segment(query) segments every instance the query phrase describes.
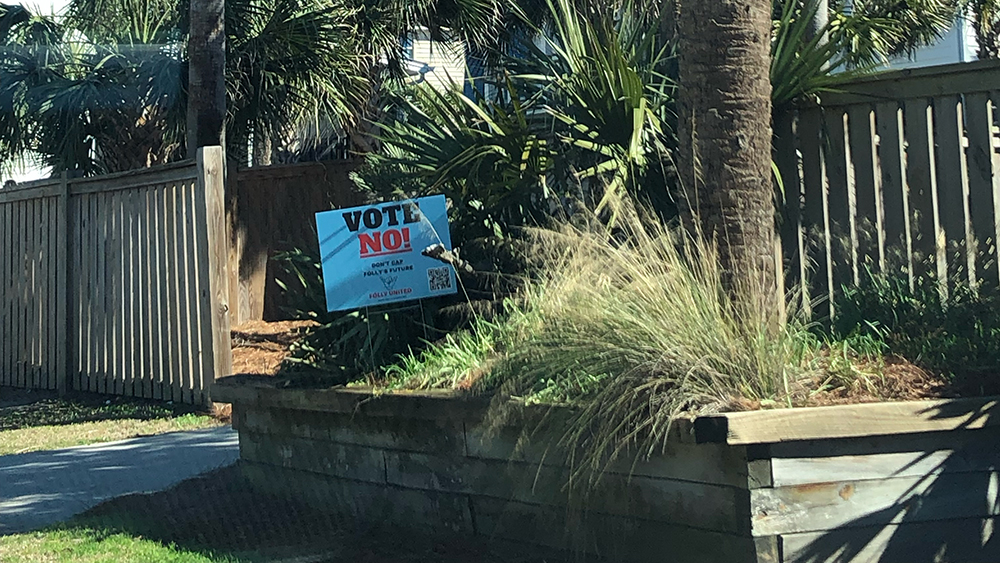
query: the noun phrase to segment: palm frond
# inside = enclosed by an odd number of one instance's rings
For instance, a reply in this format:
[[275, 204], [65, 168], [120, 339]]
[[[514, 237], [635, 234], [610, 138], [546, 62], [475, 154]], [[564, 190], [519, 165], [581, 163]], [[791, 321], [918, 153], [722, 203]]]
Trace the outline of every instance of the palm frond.
[[811, 23], [815, 15], [816, 5], [798, 0], [780, 0], [780, 17], [773, 22], [770, 75], [772, 87], [772, 106], [776, 112], [781, 111], [789, 105], [836, 89], [841, 85], [871, 71], [874, 67], [870, 64], [859, 66], [851, 65], [855, 58], [850, 48], [842, 42], [849, 36], [843, 33], [848, 26], [859, 25], [859, 18], [836, 19], [813, 35]]

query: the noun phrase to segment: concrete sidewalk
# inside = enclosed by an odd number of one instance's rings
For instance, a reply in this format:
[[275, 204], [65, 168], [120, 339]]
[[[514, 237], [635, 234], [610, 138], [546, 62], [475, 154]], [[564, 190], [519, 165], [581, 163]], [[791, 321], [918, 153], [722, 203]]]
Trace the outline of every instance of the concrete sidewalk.
[[239, 454], [237, 434], [231, 427], [178, 432], [117, 442], [16, 455], [0, 456], [0, 535], [29, 531], [65, 520], [88, 509], [105, 500], [126, 494], [160, 491], [191, 477], [235, 462]]

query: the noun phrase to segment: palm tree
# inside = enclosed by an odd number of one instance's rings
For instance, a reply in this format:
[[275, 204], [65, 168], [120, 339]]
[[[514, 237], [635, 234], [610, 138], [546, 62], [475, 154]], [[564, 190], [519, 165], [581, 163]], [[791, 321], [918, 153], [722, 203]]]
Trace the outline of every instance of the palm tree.
[[[581, 193], [573, 185], [586, 186], [595, 207], [606, 207], [626, 193], [652, 205], [664, 217], [672, 216], [676, 204], [669, 191], [676, 182], [677, 117], [675, 111], [677, 72], [674, 54], [673, 10], [656, 0], [621, 0], [609, 3], [586, 0], [543, 0], [515, 8], [521, 35], [512, 44], [498, 43], [486, 57], [499, 65], [475, 83], [490, 85], [491, 98], [422, 93], [400, 103], [402, 120], [387, 119], [383, 124], [384, 154], [377, 158], [413, 176], [400, 184], [412, 189], [414, 178], [424, 181], [425, 189], [450, 193], [463, 209], [467, 202], [469, 223], [500, 232], [561, 207], [552, 201]], [[900, 24], [887, 21], [885, 3], [857, 3], [853, 16], [844, 16], [837, 1], [828, 5], [829, 22], [810, 31], [814, 14], [823, 4], [792, 0], [776, 0], [771, 17], [771, 59], [772, 105], [779, 112], [858, 76], [899, 50], [915, 44], [931, 30], [943, 31], [946, 27], [934, 13], [912, 12], [903, 17], [914, 26], [912, 37]], [[869, 41], [859, 41], [867, 28], [881, 30]], [[375, 172], [381, 184], [399, 175]]]
[[683, 4], [678, 23], [680, 40], [679, 161], [687, 222], [719, 245], [719, 258], [729, 290], [774, 287], [774, 209], [771, 180], [771, 85], [769, 77], [770, 60], [771, 4], [769, 0], [714, 0]]
[[[220, 84], [203, 82], [203, 76], [218, 76], [218, 66], [225, 64], [225, 133], [231, 158], [247, 163], [251, 144], [258, 162], [268, 162], [272, 145], [283, 145], [293, 139], [304, 149], [352, 129], [370, 130], [364, 122], [377, 117], [381, 87], [401, 76], [402, 38], [415, 26], [425, 26], [439, 36], [452, 35], [478, 45], [492, 36], [499, 22], [498, 0], [478, 0], [460, 3], [432, 0], [231, 0], [225, 3], [224, 25], [218, 21], [220, 2], [212, 2], [215, 12], [200, 10], [197, 2], [191, 19], [187, 0], [73, 0], [66, 20], [37, 17], [18, 5], [0, 8], [0, 41], [5, 49], [0, 59], [0, 161], [8, 166], [21, 155], [34, 154], [45, 164], [88, 175], [149, 165], [183, 157], [187, 130], [200, 138], [192, 144], [216, 143], [220, 136]], [[225, 37], [215, 34], [215, 56], [203, 61], [187, 42], [189, 28], [196, 35], [225, 27]], [[186, 124], [187, 101], [191, 99], [195, 108], [207, 101], [215, 116]], [[207, 74], [196, 69], [204, 62], [213, 67]], [[222, 43], [227, 53], [219, 57]]]
[[136, 24], [124, 41], [114, 43], [90, 39], [67, 23], [32, 15], [20, 6], [6, 6], [2, 17], [9, 25], [0, 26], [0, 41], [4, 48], [0, 61], [0, 128], [2, 160], [8, 166], [20, 156], [35, 155], [44, 164], [74, 173], [87, 175], [150, 165], [178, 158], [183, 145], [180, 135], [184, 104], [181, 60], [176, 55], [180, 45], [161, 26]]
[[[601, 5], [595, 9], [577, 7], [571, 0], [550, 0], [546, 18], [521, 11], [519, 25], [542, 40], [514, 44], [515, 58], [501, 51], [492, 55], [505, 67], [495, 75], [476, 79], [491, 86], [491, 94], [469, 97], [457, 92], [442, 94], [427, 88], [400, 102], [402, 118], [384, 123], [385, 152], [374, 159], [396, 166], [424, 182], [426, 191], [445, 192], [453, 202], [457, 227], [472, 225], [479, 234], [505, 233], [524, 224], [541, 223], [552, 214], [564, 212], [566, 199], [589, 203], [612, 218], [626, 193], [638, 197], [663, 215], [670, 213], [667, 177], [674, 139], [673, 92], [671, 41], [650, 24], [650, 13], [638, 10], [616, 13]], [[542, 25], [551, 26], [545, 34]]]
[[188, 42], [188, 64], [187, 143], [188, 155], [192, 156], [196, 148], [214, 145], [224, 145], [226, 109], [226, 90], [225, 73], [226, 67], [225, 0], [190, 0], [190, 26]]
[[[294, 138], [303, 149], [309, 149], [341, 131], [358, 125], [366, 108], [371, 86], [364, 57], [358, 50], [358, 29], [352, 18], [356, 12], [349, 3], [338, 0], [230, 0], [227, 6], [226, 24], [228, 40], [226, 69], [228, 117], [226, 134], [235, 143], [230, 153], [239, 162], [270, 165], [273, 148], [287, 144]], [[249, 160], [245, 151], [252, 146], [253, 150]]]
[[1000, 58], [1000, 0], [965, 0], [963, 4], [971, 13], [977, 40], [979, 47], [977, 56], [981, 59], [993, 59]]
[[[791, 0], [770, 3], [763, 0], [720, 0], [683, 4], [680, 16], [680, 139], [681, 187], [690, 222], [719, 244], [719, 257], [730, 291], [753, 290], [774, 287], [774, 211], [770, 161], [772, 108], [830, 89], [888, 57], [912, 52], [916, 47], [932, 42], [953, 23], [956, 12], [954, 3], [946, 0], [925, 0], [917, 3], [892, 0], [852, 1], [853, 12], [845, 13], [844, 3]], [[817, 18], [817, 11], [825, 7], [831, 11]]]

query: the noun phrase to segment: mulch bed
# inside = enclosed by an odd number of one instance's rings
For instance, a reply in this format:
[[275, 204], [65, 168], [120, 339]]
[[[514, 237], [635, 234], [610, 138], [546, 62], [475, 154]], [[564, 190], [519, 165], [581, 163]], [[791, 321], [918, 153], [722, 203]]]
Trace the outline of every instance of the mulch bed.
[[308, 328], [317, 324], [312, 321], [286, 321], [276, 322], [252, 321], [235, 327], [231, 331], [233, 362], [233, 373], [240, 374], [276, 375], [292, 343], [299, 339]]
[[[855, 364], [867, 375], [848, 384], [822, 375], [796, 382], [791, 390], [794, 407], [826, 406], [891, 401], [904, 401], [954, 397], [960, 395], [943, 376], [929, 372], [899, 357], [887, 356], [882, 364], [868, 363], [855, 359]], [[303, 335], [308, 328], [317, 324], [311, 321], [288, 321], [276, 322], [252, 321], [232, 329], [233, 353], [233, 373], [272, 376], [278, 375], [290, 346]], [[729, 410], [757, 410], [781, 405], [765, 405], [758, 401], [736, 398], [727, 406]]]

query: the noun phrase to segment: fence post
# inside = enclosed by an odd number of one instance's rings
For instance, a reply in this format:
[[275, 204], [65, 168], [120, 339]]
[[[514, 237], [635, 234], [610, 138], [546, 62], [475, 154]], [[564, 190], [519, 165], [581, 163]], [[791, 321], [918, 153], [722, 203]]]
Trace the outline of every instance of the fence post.
[[64, 170], [61, 175], [59, 197], [57, 209], [56, 286], [56, 343], [57, 359], [55, 369], [58, 395], [63, 395], [69, 390], [73, 359], [72, 341], [69, 337], [70, 326], [76, 321], [71, 314], [70, 294], [73, 277], [70, 245], [74, 243], [71, 228], [71, 215], [69, 211], [69, 203], [70, 197], [68, 175]]
[[224, 150], [218, 146], [198, 148], [197, 155], [197, 205], [202, 208], [199, 214], [205, 221], [197, 221], [198, 240], [207, 243], [204, 266], [207, 270], [202, 298], [202, 312], [208, 316], [201, 321], [202, 339], [211, 360], [210, 380], [202, 382], [204, 401], [210, 402], [210, 388], [216, 378], [230, 374], [232, 370], [228, 276], [227, 272], [228, 254], [228, 243], [226, 227]]

